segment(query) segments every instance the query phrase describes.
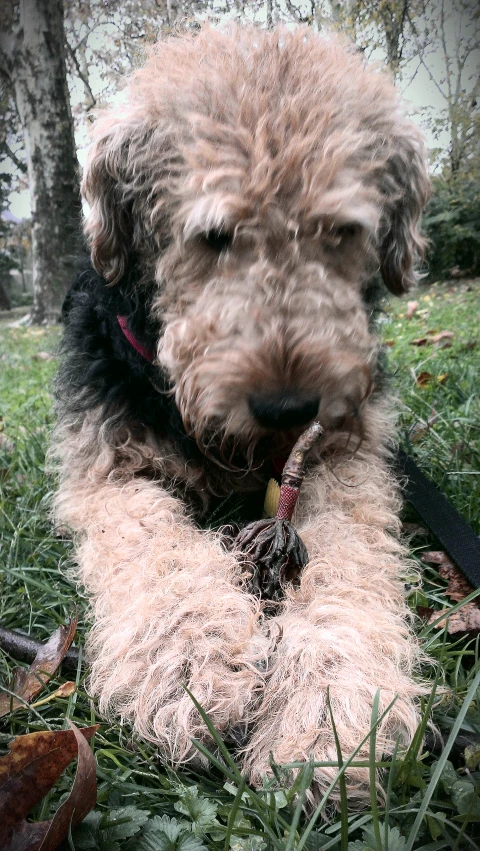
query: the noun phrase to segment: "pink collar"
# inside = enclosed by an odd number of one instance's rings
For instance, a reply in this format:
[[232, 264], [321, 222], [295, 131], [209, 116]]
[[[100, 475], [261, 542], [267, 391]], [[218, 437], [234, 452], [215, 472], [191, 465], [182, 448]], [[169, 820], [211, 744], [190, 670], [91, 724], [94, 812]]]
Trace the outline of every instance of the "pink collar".
[[139, 354], [146, 360], [150, 362], [153, 362], [155, 355], [153, 350], [142, 345], [131, 332], [128, 328], [127, 322], [127, 318], [123, 316], [117, 315], [117, 321], [124, 335], [128, 341]]
[[[131, 332], [128, 328], [127, 322], [127, 318], [123, 316], [117, 315], [117, 321], [124, 335], [128, 341], [139, 354], [146, 360], [152, 363], [156, 354], [149, 348], [144, 347]], [[280, 481], [284, 466], [287, 460], [287, 457], [278, 457], [273, 460], [273, 473]]]

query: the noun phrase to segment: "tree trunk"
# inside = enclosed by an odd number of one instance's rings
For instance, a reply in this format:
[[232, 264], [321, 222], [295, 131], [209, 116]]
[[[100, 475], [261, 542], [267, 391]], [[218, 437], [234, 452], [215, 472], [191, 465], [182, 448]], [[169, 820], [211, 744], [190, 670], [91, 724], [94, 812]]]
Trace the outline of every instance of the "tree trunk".
[[11, 310], [11, 304], [9, 296], [6, 288], [0, 279], [0, 310], [7, 311]]
[[20, 0], [20, 27], [13, 55], [13, 68], [16, 102], [24, 132], [32, 213], [33, 292], [34, 298], [31, 322], [39, 324], [58, 319], [62, 302], [72, 277], [74, 264], [80, 242], [81, 207], [77, 161], [66, 74], [63, 0]]

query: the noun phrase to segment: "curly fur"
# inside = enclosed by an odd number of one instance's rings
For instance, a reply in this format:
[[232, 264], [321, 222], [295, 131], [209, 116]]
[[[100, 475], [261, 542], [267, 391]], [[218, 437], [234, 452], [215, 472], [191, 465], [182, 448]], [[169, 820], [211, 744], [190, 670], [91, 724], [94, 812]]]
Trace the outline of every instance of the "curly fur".
[[[407, 743], [416, 729], [420, 651], [410, 630], [401, 577], [405, 554], [399, 540], [397, 484], [389, 468], [390, 415], [381, 391], [378, 344], [370, 321], [376, 271], [394, 294], [406, 291], [415, 281], [413, 263], [424, 247], [417, 223], [429, 191], [423, 144], [385, 73], [370, 67], [341, 39], [321, 39], [307, 30], [231, 28], [175, 37], [157, 45], [126, 88], [125, 101], [97, 118], [82, 188], [91, 208], [85, 225], [93, 266], [83, 269], [65, 304], [64, 356], [57, 387], [58, 423], [54, 448], [62, 468], [56, 515], [76, 531], [79, 575], [91, 598], [93, 623], [87, 648], [92, 665], [90, 685], [102, 712], [119, 714], [175, 762], [193, 757], [191, 738], [209, 736], [182, 685], [187, 685], [225, 736], [243, 742], [239, 755], [254, 784], [269, 770], [269, 753], [281, 764], [307, 758], [337, 759], [327, 704], [328, 691], [343, 752], [349, 755], [369, 729], [373, 696], [381, 688], [381, 709], [397, 696], [377, 735], [378, 755], [391, 752], [398, 737]], [[279, 394], [287, 391], [320, 399], [318, 416], [326, 432], [311, 462], [295, 520], [311, 556], [298, 588], [286, 587], [284, 603], [266, 617], [261, 602], [246, 592], [240, 565], [219, 534], [197, 525], [218, 494], [245, 492], [257, 505], [274, 459], [287, 453], [300, 429], [266, 429], [252, 416], [251, 393]], [[347, 772], [350, 801], [361, 804], [368, 797], [368, 771], [357, 767]], [[150, 364], [128, 342], [117, 321], [125, 315], [131, 334], [157, 354]], [[317, 769], [312, 796], [325, 789], [333, 772]]]

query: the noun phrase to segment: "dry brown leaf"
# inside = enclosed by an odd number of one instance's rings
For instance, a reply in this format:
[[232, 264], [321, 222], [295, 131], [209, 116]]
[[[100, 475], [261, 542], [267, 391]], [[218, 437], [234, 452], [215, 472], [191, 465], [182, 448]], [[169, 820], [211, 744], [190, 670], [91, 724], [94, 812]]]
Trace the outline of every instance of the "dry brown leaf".
[[431, 330], [426, 332], [427, 336], [421, 337], [410, 341], [410, 345], [421, 346], [440, 343], [441, 341], [445, 341], [443, 347], [451, 346], [451, 341], [454, 337], [454, 333], [447, 330], [436, 333]]
[[[471, 601], [463, 606], [457, 611], [452, 614], [448, 619], [445, 617], [435, 624], [436, 628], [442, 628], [446, 626], [449, 634], [468, 632], [476, 632], [480, 631], [480, 608], [475, 601]], [[448, 608], [440, 611], [435, 611], [430, 618], [428, 623], [432, 623], [443, 615], [447, 615], [449, 611]]]
[[459, 602], [466, 598], [474, 589], [462, 573], [458, 569], [446, 553], [442, 551], [429, 551], [422, 554], [421, 560], [425, 563], [439, 565], [438, 573], [444, 579], [448, 580], [448, 585], [445, 592], [452, 599]]
[[[439, 571], [442, 578], [449, 578], [449, 583], [445, 592], [453, 601], [460, 602], [470, 595], [474, 590], [473, 586], [468, 581], [457, 569], [453, 568], [441, 567]], [[475, 599], [474, 604], [478, 607], [478, 603]]]
[[387, 339], [385, 340], [384, 341], [384, 345], [391, 347], [395, 346], [396, 341], [393, 339]]
[[76, 688], [75, 683], [71, 681], [67, 681], [61, 685], [52, 693], [48, 695], [44, 698], [38, 701], [31, 703], [31, 707], [37, 707], [45, 704], [59, 697], [65, 698], [71, 696], [75, 692]]
[[449, 340], [454, 338], [454, 332], [447, 330], [445, 330], [438, 333], [427, 331], [427, 334], [431, 336], [429, 342], [433, 343], [437, 343], [443, 340]]
[[[446, 595], [456, 602], [462, 602], [474, 589], [445, 552], [439, 551], [429, 551], [422, 554], [422, 562], [439, 565], [438, 571], [440, 576], [448, 581], [448, 585], [445, 591]], [[450, 634], [461, 632], [475, 632], [480, 629], [480, 606], [478, 600], [472, 600], [451, 615], [448, 619], [442, 618], [435, 626], [441, 628], [447, 625], [447, 629]], [[434, 611], [429, 618], [428, 623], [432, 623], [443, 615], [448, 615], [449, 609]]]
[[441, 551], [426, 551], [422, 554], [421, 559], [424, 563], [431, 564], [436, 564], [449, 567], [455, 569], [455, 567], [449, 556], [445, 552]]
[[42, 688], [49, 680], [61, 663], [73, 639], [76, 630], [78, 617], [74, 616], [68, 625], [62, 625], [38, 651], [33, 662], [29, 668], [15, 668], [13, 678], [9, 690], [17, 695], [21, 700], [17, 699], [6, 693], [0, 694], [0, 717], [5, 715], [29, 702]]
[[[464, 576], [457, 568], [446, 553], [438, 551], [432, 551], [422, 554], [422, 562], [433, 564], [439, 564], [439, 575], [444, 579], [448, 580], [448, 585], [445, 592], [450, 598], [458, 602], [463, 600], [474, 591], [473, 587]], [[477, 601], [472, 601], [477, 605]]]
[[418, 301], [411, 300], [413, 301], [408, 301], [407, 306], [406, 318], [411, 319], [417, 309], [419, 305]]
[[51, 697], [63, 697], [63, 698], [71, 696], [75, 692], [76, 688], [75, 682], [68, 681], [59, 686], [59, 687], [54, 693]]
[[[18, 737], [10, 743], [8, 755], [0, 758], [0, 848], [4, 851], [54, 851], [67, 835], [70, 824], [77, 825], [95, 805], [96, 797], [95, 760], [88, 743], [100, 725], [79, 729], [69, 722], [72, 729], [61, 731], [43, 731]], [[27, 814], [46, 794], [78, 753], [78, 761], [76, 775], [70, 796], [61, 806], [51, 822], [29, 823], [25, 821]]]
[[96, 777], [96, 763], [91, 749], [81, 731], [69, 720], [69, 724], [77, 742], [78, 754], [77, 768], [73, 785], [69, 796], [58, 809], [49, 825], [47, 832], [40, 846], [38, 851], [55, 851], [67, 836], [71, 825], [76, 827], [95, 806], [97, 794]]
[[432, 410], [431, 416], [425, 421], [420, 421], [414, 424], [410, 432], [410, 441], [415, 442], [425, 435], [430, 429], [438, 420], [439, 416], [436, 411]]
[[432, 380], [434, 376], [428, 372], [424, 371], [418, 374], [416, 378], [416, 382], [418, 386], [423, 387], [428, 385]]

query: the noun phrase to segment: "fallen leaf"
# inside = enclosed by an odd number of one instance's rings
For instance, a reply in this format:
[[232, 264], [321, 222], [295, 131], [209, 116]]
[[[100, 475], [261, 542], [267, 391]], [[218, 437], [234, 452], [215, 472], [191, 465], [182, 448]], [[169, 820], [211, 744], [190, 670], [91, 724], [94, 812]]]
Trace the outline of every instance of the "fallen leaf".
[[[450, 580], [445, 593], [453, 600], [459, 602], [463, 600], [474, 591], [474, 589], [463, 575], [455, 568], [440, 568], [439, 573], [443, 578]], [[473, 602], [478, 606], [478, 602], [474, 601]]]
[[437, 377], [437, 382], [442, 383], [446, 380], [449, 374], [450, 373], [445, 373], [438, 376]]
[[[77, 825], [95, 805], [96, 797], [95, 762], [92, 752], [87, 743], [100, 725], [79, 729], [69, 722], [72, 729], [61, 731], [42, 731], [17, 737], [9, 744], [9, 754], [0, 758], [0, 848], [4, 851], [54, 851], [67, 835], [70, 823]], [[51, 822], [26, 823], [25, 819], [29, 811], [40, 802], [78, 753], [77, 771], [71, 793], [59, 809]]]
[[422, 554], [421, 559], [424, 563], [431, 564], [435, 564], [444, 565], [455, 569], [454, 564], [446, 553], [442, 551], [427, 551]]
[[17, 695], [21, 700], [6, 693], [0, 694], [0, 718], [29, 702], [42, 688], [49, 680], [61, 663], [73, 639], [76, 630], [78, 618], [74, 616], [68, 625], [62, 625], [38, 651], [32, 663], [29, 668], [15, 668], [9, 690]]
[[438, 420], [439, 416], [437, 412], [433, 410], [431, 416], [425, 421], [420, 421], [414, 424], [410, 432], [410, 441], [415, 442], [425, 435], [430, 429]]
[[[452, 614], [449, 618], [445, 617], [435, 624], [435, 628], [442, 628], [446, 626], [449, 634], [453, 634], [467, 632], [472, 632], [476, 633], [480, 631], [480, 609], [475, 601], [471, 601]], [[445, 609], [440, 611], [435, 611], [427, 623], [432, 623], [443, 615], [448, 615], [449, 610]]]
[[426, 331], [427, 336], [421, 337], [410, 341], [410, 345], [421, 346], [440, 343], [441, 341], [445, 341], [443, 347], [449, 346], [454, 336], [453, 332], [447, 330], [438, 332], [438, 333], [433, 330]]
[[[457, 568], [446, 553], [439, 551], [424, 552], [422, 556], [422, 561], [426, 563], [439, 565], [438, 573], [443, 579], [448, 580], [448, 585], [445, 592], [450, 598], [458, 602], [463, 600], [474, 591], [473, 587], [464, 576]], [[472, 601], [477, 605], [477, 601]]]
[[428, 385], [432, 380], [434, 376], [428, 372], [424, 371], [418, 374], [416, 378], [417, 385], [422, 387]]
[[31, 704], [31, 707], [37, 707], [45, 704], [59, 697], [63, 698], [71, 696], [75, 692], [76, 688], [75, 683], [71, 681], [67, 681], [61, 685], [55, 691], [44, 698]]
[[395, 345], [396, 341], [393, 339], [386, 339], [383, 344], [389, 347], [393, 347]]
[[411, 300], [413, 301], [408, 301], [407, 306], [407, 310], [406, 317], [407, 319], [411, 319], [417, 309], [419, 305], [418, 301], [415, 301]]
[[[421, 560], [428, 564], [439, 564], [438, 574], [444, 579], [448, 580], [448, 585], [444, 593], [454, 601], [460, 602], [466, 598], [474, 589], [445, 552], [439, 551], [430, 551], [422, 554]], [[447, 619], [443, 618], [436, 624], [436, 628], [441, 628], [447, 625], [447, 629], [450, 634], [461, 632], [475, 632], [480, 629], [480, 606], [478, 600], [471, 600]], [[440, 611], [434, 611], [427, 622], [432, 623], [440, 617], [449, 613], [448, 608]]]
[[77, 768], [73, 785], [69, 796], [60, 806], [49, 825], [47, 832], [40, 846], [38, 851], [55, 851], [68, 835], [70, 826], [77, 826], [95, 806], [97, 794], [96, 777], [96, 764], [92, 751], [82, 733], [72, 722], [68, 721], [77, 743], [78, 755]]
[[431, 335], [430, 340], [431, 343], [437, 343], [443, 340], [450, 339], [454, 339], [454, 333], [448, 330], [444, 330], [437, 333], [427, 331], [427, 334]]

